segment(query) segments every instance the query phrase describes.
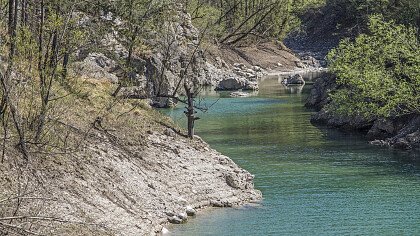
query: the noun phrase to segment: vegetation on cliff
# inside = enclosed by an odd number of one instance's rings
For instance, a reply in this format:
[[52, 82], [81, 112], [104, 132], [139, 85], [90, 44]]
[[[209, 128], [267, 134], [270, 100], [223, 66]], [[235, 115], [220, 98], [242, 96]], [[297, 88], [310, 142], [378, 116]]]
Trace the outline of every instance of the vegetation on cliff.
[[331, 94], [332, 102], [328, 107], [339, 113], [354, 116], [361, 115], [367, 117], [389, 117], [420, 112], [420, 60], [418, 36], [418, 29], [396, 24], [392, 21], [386, 23], [380, 15], [370, 17], [369, 33], [359, 35], [354, 42], [347, 39], [342, 41], [337, 48], [333, 49], [329, 54], [330, 70], [338, 76], [338, 83], [344, 86]]

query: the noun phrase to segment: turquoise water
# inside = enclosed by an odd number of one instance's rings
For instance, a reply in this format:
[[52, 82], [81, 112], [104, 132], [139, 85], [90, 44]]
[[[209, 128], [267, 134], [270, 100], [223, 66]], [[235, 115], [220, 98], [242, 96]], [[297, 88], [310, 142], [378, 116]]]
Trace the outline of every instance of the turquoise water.
[[[339, 132], [331, 129], [315, 127], [309, 121], [311, 112], [302, 106], [311, 86], [306, 86], [302, 89], [286, 89], [274, 78], [261, 82], [259, 93], [247, 98], [231, 98], [225, 93], [220, 94], [212, 93], [207, 94], [206, 103], [211, 104], [217, 101], [206, 114], [199, 114], [201, 118], [196, 124], [196, 132], [215, 149], [232, 158], [235, 162], [255, 175], [255, 187], [263, 192], [264, 199], [259, 205], [232, 209], [217, 209], [201, 213], [186, 224], [169, 228], [173, 235], [323, 235], [420, 235], [420, 166], [418, 153], [395, 152], [388, 149], [371, 146], [360, 135]], [[167, 111], [180, 124], [185, 123], [181, 109]]]

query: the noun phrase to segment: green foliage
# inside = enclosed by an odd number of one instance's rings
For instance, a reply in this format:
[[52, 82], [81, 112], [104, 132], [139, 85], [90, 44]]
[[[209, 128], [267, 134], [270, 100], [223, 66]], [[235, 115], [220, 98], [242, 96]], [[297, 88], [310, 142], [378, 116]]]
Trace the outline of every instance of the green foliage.
[[331, 94], [332, 102], [329, 108], [338, 113], [350, 115], [362, 115], [366, 117], [387, 117], [420, 112], [420, 61], [418, 32], [416, 28], [397, 25], [393, 21], [387, 22], [383, 21], [381, 16], [375, 15], [370, 18], [369, 29], [371, 33], [359, 35], [353, 43], [347, 39], [342, 41], [337, 48], [332, 50], [328, 56], [331, 71], [339, 77], [338, 82], [343, 88]]
[[188, 12], [190, 12], [193, 20], [194, 26], [200, 29], [211, 28], [208, 31], [208, 36], [211, 38], [218, 38], [222, 37], [225, 32], [226, 26], [225, 22], [221, 22], [214, 24], [219, 21], [220, 15], [220, 9], [210, 4], [200, 8], [199, 1], [191, 1], [187, 6], [188, 8]]
[[297, 17], [309, 8], [318, 6], [324, 4], [326, 0], [232, 0], [221, 0], [217, 1], [213, 0], [189, 0], [185, 1], [188, 11], [192, 17], [194, 25], [201, 29], [208, 27], [209, 36], [216, 41], [227, 44], [234, 44], [240, 41], [254, 42], [263, 39], [276, 39], [281, 40], [291, 31], [300, 26], [300, 19]]
[[340, 9], [342, 13], [341, 20], [343, 25], [355, 24], [363, 28], [369, 21], [369, 15], [382, 14], [385, 20], [393, 20], [399, 24], [420, 26], [420, 1], [416, 0], [327, 0], [327, 4], [333, 6], [337, 9]]

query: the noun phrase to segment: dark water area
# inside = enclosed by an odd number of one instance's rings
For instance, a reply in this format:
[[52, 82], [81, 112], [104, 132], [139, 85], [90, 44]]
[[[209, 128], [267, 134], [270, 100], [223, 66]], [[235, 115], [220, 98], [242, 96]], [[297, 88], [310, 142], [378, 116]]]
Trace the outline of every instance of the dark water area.
[[[228, 93], [217, 93], [209, 91], [206, 95], [206, 103], [211, 104], [215, 103], [207, 113], [198, 115], [202, 118], [196, 124], [196, 133], [218, 151], [232, 158], [235, 162], [255, 175], [255, 187], [263, 192], [264, 199], [259, 205], [236, 208], [216, 209], [199, 213], [197, 217], [182, 225], [170, 227], [171, 235], [323, 235], [420, 235], [420, 165], [418, 153], [407, 153], [369, 145], [362, 135], [345, 133], [332, 129], [314, 126], [309, 122], [312, 111], [305, 109], [303, 105], [311, 86], [286, 88], [280, 84], [278, 77], [271, 77], [263, 80], [260, 85], [260, 91], [247, 98], [231, 98]], [[185, 124], [182, 106], [180, 108], [166, 111], [177, 123]]]

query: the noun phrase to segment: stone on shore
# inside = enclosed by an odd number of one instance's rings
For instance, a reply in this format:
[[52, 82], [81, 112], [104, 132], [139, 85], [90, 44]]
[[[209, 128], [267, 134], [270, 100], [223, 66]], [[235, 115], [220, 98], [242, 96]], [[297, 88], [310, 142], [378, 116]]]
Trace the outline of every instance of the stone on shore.
[[183, 223], [183, 220], [176, 216], [171, 216], [173, 217], [168, 217], [168, 221], [173, 224], [179, 224]]
[[188, 217], [187, 213], [185, 212], [180, 212], [182, 213], [178, 213], [177, 217], [183, 221], [183, 222], [186, 221], [187, 221]]
[[220, 91], [224, 91], [241, 90], [239, 89], [246, 90], [257, 90], [259, 89], [258, 84], [257, 82], [247, 80], [247, 79], [239, 77], [230, 77], [225, 79], [224, 79], [219, 82], [216, 88], [216, 90]]
[[162, 236], [163, 235], [167, 235], [171, 233], [170, 232], [167, 228], [163, 227], [161, 231]]
[[186, 212], [188, 216], [192, 216], [196, 215], [196, 211], [193, 207], [189, 206], [186, 207]]

